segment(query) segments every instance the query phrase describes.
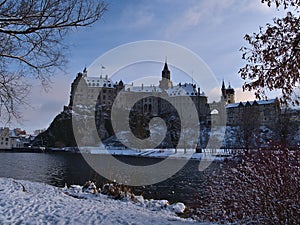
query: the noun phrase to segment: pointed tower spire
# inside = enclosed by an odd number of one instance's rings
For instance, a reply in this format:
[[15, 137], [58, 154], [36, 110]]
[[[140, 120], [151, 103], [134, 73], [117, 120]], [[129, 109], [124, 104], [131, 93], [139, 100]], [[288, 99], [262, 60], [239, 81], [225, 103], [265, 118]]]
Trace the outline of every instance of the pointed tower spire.
[[226, 89], [224, 79], [223, 79], [222, 83], [221, 94], [222, 92], [222, 97], [221, 98], [226, 101], [225, 98], [226, 100]]
[[233, 89], [231, 87], [230, 80], [229, 83], [228, 89]]
[[162, 73], [162, 78], [170, 80], [170, 70], [168, 69], [167, 58], [166, 56], [164, 67]]
[[83, 72], [83, 77], [87, 77], [87, 68], [85, 66]]
[[222, 90], [226, 89], [225, 88], [225, 83], [223, 78], [222, 85]]
[[162, 81], [161, 79], [160, 84], [159, 86], [163, 89], [167, 89], [172, 87], [173, 85], [170, 79], [170, 71], [168, 67], [167, 60], [167, 56], [165, 59], [164, 69], [163, 67], [162, 74]]

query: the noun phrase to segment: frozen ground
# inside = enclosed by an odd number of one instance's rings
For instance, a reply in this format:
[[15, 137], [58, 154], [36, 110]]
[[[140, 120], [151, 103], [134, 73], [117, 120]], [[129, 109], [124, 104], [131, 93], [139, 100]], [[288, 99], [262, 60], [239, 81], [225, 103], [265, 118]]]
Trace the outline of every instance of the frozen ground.
[[124, 201], [114, 200], [105, 195], [82, 192], [81, 186], [74, 186], [71, 188], [59, 188], [44, 184], [26, 181], [21, 181], [8, 178], [0, 178], [0, 224], [106, 224], [137, 224], [149, 225], [158, 224], [200, 224], [190, 219], [183, 219], [178, 217], [174, 211], [184, 209], [183, 204], [177, 204], [168, 206], [166, 201], [149, 201], [139, 197], [137, 202], [133, 202], [129, 200]]

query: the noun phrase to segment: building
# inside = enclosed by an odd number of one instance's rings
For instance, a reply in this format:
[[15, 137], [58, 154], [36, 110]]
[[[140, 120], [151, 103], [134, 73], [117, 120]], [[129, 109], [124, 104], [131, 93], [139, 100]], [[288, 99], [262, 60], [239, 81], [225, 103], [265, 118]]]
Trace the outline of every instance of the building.
[[221, 89], [221, 94], [220, 99], [218, 102], [214, 101], [213, 102], [209, 104], [210, 110], [210, 119], [209, 124], [215, 125], [218, 126], [225, 126], [227, 122], [227, 118], [226, 105], [233, 103], [235, 103], [235, 92], [229, 83], [228, 88], [225, 87], [225, 83], [223, 79]]
[[73, 107], [74, 101], [76, 101], [76, 105], [84, 105], [89, 106], [101, 105], [109, 108], [111, 107], [118, 92], [124, 88], [123, 82], [121, 81], [114, 83], [109, 79], [107, 75], [102, 77], [102, 73], [99, 77], [88, 77], [86, 68], [84, 68], [83, 72], [77, 74], [77, 76], [71, 85], [71, 91], [70, 96], [69, 107]]
[[[71, 86], [70, 100], [68, 108], [83, 106], [90, 106], [99, 109], [100, 111], [107, 110], [111, 110], [113, 103], [118, 107], [122, 109], [132, 110], [132, 108], [139, 113], [150, 114], [157, 116], [167, 113], [172, 110], [167, 102], [161, 99], [166, 97], [173, 106], [184, 106], [184, 109], [188, 107], [186, 100], [186, 97], [190, 97], [197, 110], [201, 124], [207, 124], [209, 113], [209, 106], [207, 102], [207, 97], [204, 92], [200, 92], [200, 88], [191, 83], [179, 84], [174, 86], [171, 80], [171, 74], [166, 61], [162, 71], [161, 79], [158, 86], [151, 85], [147, 86], [143, 85], [139, 86], [135, 86], [131, 84], [124, 85], [123, 81], [114, 82], [106, 76], [92, 77], [87, 76], [88, 71], [85, 68], [82, 73], [78, 73]], [[101, 116], [106, 114], [101, 113], [97, 113], [96, 121], [102, 120]], [[135, 99], [141, 99], [132, 106], [129, 103], [136, 100]], [[116, 98], [122, 90], [122, 93]]]
[[225, 105], [235, 103], [235, 92], [233, 88], [231, 87], [230, 82], [228, 88], [225, 87], [225, 84], [223, 79], [221, 91], [222, 93], [221, 101], [225, 103]]
[[1, 127], [0, 130], [0, 149], [5, 149], [20, 148], [24, 147], [24, 145], [23, 138], [26, 133], [26, 132], [19, 129], [19, 128], [11, 130], [9, 128], [5, 127], [6, 128]]
[[[101, 74], [97, 77], [92, 77], [88, 76], [88, 72], [85, 67], [82, 73], [78, 73], [71, 86], [70, 103], [67, 109], [78, 107], [91, 107], [95, 113], [96, 126], [112, 130], [104, 135], [100, 134], [101, 138], [106, 138], [114, 134], [111, 124], [111, 110], [113, 106], [119, 111], [128, 111], [133, 112], [137, 115], [141, 115], [148, 118], [159, 116], [157, 117], [167, 118], [174, 114], [176, 109], [178, 114], [183, 113], [187, 116], [192, 103], [197, 110], [200, 126], [209, 128], [212, 126], [244, 126], [246, 121], [262, 126], [273, 128], [279, 119], [280, 115], [280, 104], [278, 99], [259, 101], [235, 102], [235, 91], [230, 84], [226, 88], [224, 79], [221, 86], [221, 94], [219, 102], [208, 103], [208, 99], [204, 92], [193, 83], [179, 83], [174, 85], [171, 79], [171, 74], [167, 62], [165, 62], [161, 74], [161, 79], [157, 86], [153, 85], [148, 86], [143, 84], [138, 87], [133, 84], [124, 84], [122, 80], [118, 81], [113, 81], [106, 75]], [[187, 96], [190, 101], [187, 102]]]
[[275, 99], [255, 101], [251, 101], [236, 103], [228, 104], [226, 105], [227, 119], [227, 125], [232, 126], [238, 126], [244, 123], [245, 120], [249, 121], [251, 119], [258, 125], [273, 128], [276, 123], [277, 123], [281, 113], [280, 104], [279, 100], [277, 98]]

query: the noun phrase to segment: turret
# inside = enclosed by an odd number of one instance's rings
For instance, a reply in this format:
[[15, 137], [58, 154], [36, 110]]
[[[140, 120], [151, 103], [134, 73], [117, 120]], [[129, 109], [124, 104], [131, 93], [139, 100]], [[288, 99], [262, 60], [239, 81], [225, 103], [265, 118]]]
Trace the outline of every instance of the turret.
[[83, 74], [83, 77], [87, 77], [87, 68], [85, 67], [82, 74]]
[[167, 63], [166, 61], [162, 72], [162, 78], [164, 78], [170, 80], [170, 69], [169, 71]]
[[162, 71], [162, 81], [161, 79], [159, 87], [163, 89], [168, 89], [172, 87], [173, 87], [173, 85], [170, 79], [170, 70], [168, 69], [168, 65], [166, 60], [164, 66], [164, 67]]

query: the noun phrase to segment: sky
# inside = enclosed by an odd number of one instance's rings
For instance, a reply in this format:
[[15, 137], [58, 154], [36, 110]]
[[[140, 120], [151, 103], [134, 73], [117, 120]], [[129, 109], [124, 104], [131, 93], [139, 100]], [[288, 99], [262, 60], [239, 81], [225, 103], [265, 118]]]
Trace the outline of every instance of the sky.
[[[65, 69], [67, 74], [59, 73], [53, 75], [51, 87], [46, 93], [38, 81], [32, 80], [32, 90], [28, 100], [31, 106], [22, 110], [22, 120], [13, 126], [24, 128], [30, 133], [37, 129], [47, 128], [55, 117], [63, 110], [63, 106], [68, 104], [71, 84], [77, 73], [82, 71], [84, 67], [88, 67], [99, 57], [112, 49], [128, 43], [146, 40], [156, 40], [174, 43], [188, 49], [200, 57], [214, 75], [220, 86], [224, 78], [227, 87], [229, 82], [236, 91], [236, 101], [254, 100], [253, 93], [243, 93], [241, 88], [244, 82], [238, 75], [238, 71], [246, 62], [241, 59], [241, 53], [239, 49], [247, 44], [243, 38], [246, 33], [251, 34], [258, 31], [259, 27], [271, 22], [274, 17], [282, 15], [284, 13], [260, 3], [260, 0], [154, 0], [131, 0], [125, 1], [107, 1], [108, 9], [101, 20], [89, 27], [75, 30], [69, 34], [65, 41], [70, 47], [66, 54], [69, 61]], [[176, 68], [173, 68], [175, 72], [171, 74], [171, 78], [177, 81], [183, 79], [182, 82], [191, 82], [187, 78], [176, 72]], [[163, 64], [156, 63], [156, 67], [151, 67], [151, 73], [161, 74]], [[101, 71], [100, 64], [98, 74], [89, 74], [89, 76], [96, 76], [107, 71]], [[166, 55], [161, 55], [161, 62], [165, 62]], [[146, 65], [144, 71], [149, 71]]]

